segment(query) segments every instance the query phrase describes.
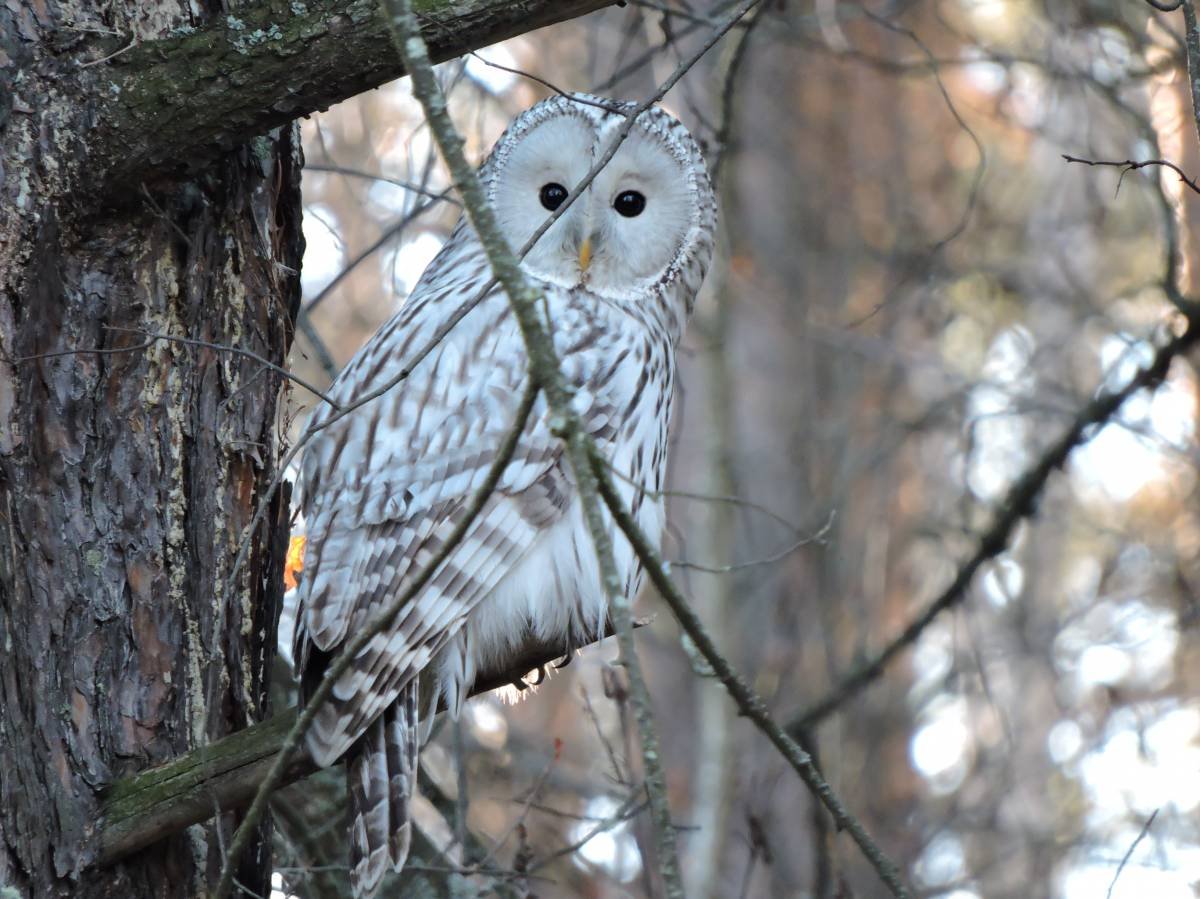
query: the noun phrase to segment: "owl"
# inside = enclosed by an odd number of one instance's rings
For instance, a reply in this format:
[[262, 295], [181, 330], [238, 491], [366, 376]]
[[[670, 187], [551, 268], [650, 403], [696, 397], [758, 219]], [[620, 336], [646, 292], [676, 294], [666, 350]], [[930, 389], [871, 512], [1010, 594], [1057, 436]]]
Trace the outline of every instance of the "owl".
[[[310, 696], [339, 647], [406, 589], [461, 521], [513, 423], [527, 379], [525, 350], [518, 323], [465, 216], [400, 309], [349, 362], [328, 393], [345, 406], [392, 380], [464, 304], [475, 304], [396, 388], [320, 430], [305, 450], [299, 478], [307, 532], [294, 655], [304, 697]], [[570, 467], [543, 398], [539, 398], [499, 483], [473, 524], [434, 576], [384, 631], [374, 636], [334, 686], [307, 734], [307, 750], [321, 767], [345, 757], [349, 788], [352, 880], [356, 896], [373, 894], [389, 863], [399, 871], [408, 854], [418, 749], [439, 703], [457, 716], [480, 670], [501, 670], [532, 639], [582, 646], [601, 634], [609, 609]], [[522, 270], [544, 292], [543, 312], [582, 424], [611, 463], [625, 501], [646, 534], [657, 543], [665, 526], [662, 502], [677, 346], [712, 254], [716, 204], [701, 152], [685, 128], [663, 110], [644, 111], [612, 160], [524, 257]], [[608, 148], [633, 106], [576, 94], [542, 101], [514, 119], [479, 172], [510, 247], [520, 248]], [[630, 598], [640, 589], [642, 571], [628, 543], [616, 534], [615, 555], [621, 582]], [[330, 421], [335, 414], [328, 405], [314, 412], [314, 424]]]

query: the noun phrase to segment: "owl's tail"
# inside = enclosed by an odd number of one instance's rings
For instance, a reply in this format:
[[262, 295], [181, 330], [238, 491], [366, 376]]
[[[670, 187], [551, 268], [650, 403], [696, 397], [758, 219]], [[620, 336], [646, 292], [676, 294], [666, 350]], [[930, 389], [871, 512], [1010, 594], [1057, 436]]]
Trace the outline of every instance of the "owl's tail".
[[373, 896], [380, 884], [389, 861], [395, 871], [401, 870], [408, 855], [411, 841], [410, 808], [416, 785], [418, 745], [418, 681], [414, 677], [396, 699], [367, 729], [347, 754], [346, 763], [350, 812], [350, 870], [353, 893], [356, 899]]

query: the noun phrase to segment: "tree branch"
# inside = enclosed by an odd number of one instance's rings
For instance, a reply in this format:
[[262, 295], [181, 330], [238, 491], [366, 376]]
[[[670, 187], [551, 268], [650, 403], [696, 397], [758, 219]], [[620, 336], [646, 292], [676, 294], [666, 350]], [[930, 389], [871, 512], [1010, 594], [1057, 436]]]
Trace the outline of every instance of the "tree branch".
[[1194, 192], [1200, 193], [1200, 185], [1195, 178], [1191, 178], [1176, 164], [1167, 160], [1159, 159], [1149, 159], [1140, 161], [1128, 160], [1121, 161], [1095, 160], [1073, 156], [1068, 154], [1061, 154], [1063, 159], [1069, 163], [1078, 163], [1093, 167], [1113, 167], [1122, 169], [1118, 183], [1118, 191], [1124, 175], [1129, 172], [1148, 167], [1165, 167], [1170, 169], [1178, 175], [1181, 181]]
[[1127, 400], [1142, 389], [1154, 389], [1164, 380], [1172, 361], [1200, 341], [1200, 322], [1189, 318], [1186, 330], [1158, 349], [1153, 360], [1143, 368], [1120, 390], [1102, 392], [1079, 411], [1071, 425], [1011, 487], [999, 506], [992, 524], [980, 538], [975, 551], [958, 570], [953, 580], [934, 601], [877, 654], [860, 665], [823, 697], [788, 723], [788, 732], [797, 737], [837, 710], [844, 703], [879, 677], [890, 662], [913, 644], [938, 615], [961, 602], [979, 569], [1006, 549], [1017, 525], [1032, 514], [1050, 476], [1064, 465], [1073, 450], [1087, 441], [1097, 429], [1111, 420]]
[[[240, 9], [201, 29], [179, 29], [175, 37], [132, 45], [116, 56], [111, 53], [130, 42], [123, 36], [101, 46], [92, 75], [97, 128], [89, 138], [88, 184], [102, 194], [111, 194], [150, 179], [148, 173], [177, 174], [196, 168], [219, 153], [275, 128], [404, 75], [375, 0], [267, 0]], [[442, 61], [486, 45], [610, 5], [614, 0], [423, 0], [418, 10], [433, 61]]]
[[[465, 211], [481, 241], [494, 274], [507, 295], [524, 340], [531, 380], [543, 390], [552, 413], [555, 432], [565, 445], [592, 540], [621, 648], [621, 661], [627, 670], [640, 739], [648, 798], [657, 841], [658, 865], [667, 897], [683, 899], [674, 834], [648, 692], [634, 646], [630, 598], [626, 596], [616, 572], [610, 528], [605, 521], [589, 456], [592, 443], [575, 410], [557, 359], [554, 343], [537, 312], [541, 293], [527, 281], [515, 255], [509, 250], [474, 169], [466, 162], [462, 140], [448, 117], [445, 99], [433, 75], [428, 54], [409, 0], [383, 0], [394, 34], [395, 44], [413, 78], [413, 92], [421, 103], [432, 132], [463, 200]], [[652, 97], [630, 112], [597, 165], [606, 164], [644, 110], [662, 97], [698, 60], [760, 1], [742, 0], [691, 56], [683, 61]], [[568, 202], [578, 196], [591, 180], [592, 173], [568, 194]]]
[[701, 621], [665, 571], [661, 558], [651, 545], [622, 501], [611, 475], [608, 464], [593, 444], [589, 449], [592, 470], [603, 498], [617, 525], [623, 532], [657, 590], [670, 607], [677, 621], [726, 688], [742, 714], [754, 723], [775, 746], [804, 783], [832, 815], [839, 828], [847, 831], [891, 893], [899, 899], [909, 899], [911, 894], [903, 882], [897, 866], [850, 813], [823, 777], [809, 754], [798, 745], [771, 716], [763, 701], [721, 654], [703, 627]]
[[[251, 801], [268, 772], [287, 735], [296, 722], [297, 710], [291, 709], [265, 721], [159, 766], [118, 781], [105, 790], [101, 800], [102, 815], [94, 835], [97, 846], [94, 864], [110, 864], [187, 827], [211, 818], [214, 813], [244, 806]], [[542, 668], [565, 656], [571, 648], [562, 643], [541, 642], [526, 646], [520, 657], [502, 670], [481, 671], [471, 691], [472, 697], [519, 681], [528, 672]], [[286, 766], [279, 787], [306, 777], [318, 769], [304, 752]], [[596, 642], [615, 633], [610, 623]]]

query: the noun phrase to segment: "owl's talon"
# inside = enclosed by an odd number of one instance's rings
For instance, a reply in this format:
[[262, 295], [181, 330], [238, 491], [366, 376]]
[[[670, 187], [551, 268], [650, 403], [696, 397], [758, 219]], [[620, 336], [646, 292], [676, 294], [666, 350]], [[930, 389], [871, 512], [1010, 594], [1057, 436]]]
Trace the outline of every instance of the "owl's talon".
[[537, 679], [531, 681], [531, 686], [540, 686], [544, 681], [546, 679], [547, 673], [544, 665], [539, 665], [536, 671]]
[[567, 652], [560, 661], [552, 663], [553, 667], [557, 670], [561, 670], [570, 665], [574, 657], [574, 651], [572, 648], [568, 648]]
[[519, 691], [524, 692], [530, 688], [530, 684], [525, 681], [523, 677], [516, 677], [509, 683]]

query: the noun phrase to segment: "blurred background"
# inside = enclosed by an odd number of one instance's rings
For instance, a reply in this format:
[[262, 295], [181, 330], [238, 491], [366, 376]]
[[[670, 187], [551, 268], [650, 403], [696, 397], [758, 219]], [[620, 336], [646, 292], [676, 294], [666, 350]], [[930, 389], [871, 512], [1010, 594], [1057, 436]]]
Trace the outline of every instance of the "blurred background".
[[[692, 128], [719, 174], [722, 222], [718, 254], [681, 353], [665, 557], [724, 652], [786, 724], [905, 627], [953, 578], [1011, 486], [1099, 389], [1121, 386], [1179, 326], [1171, 298], [1195, 293], [1197, 198], [1172, 170], [1073, 165], [1063, 155], [1109, 162], [1164, 159], [1200, 175], [1180, 16], [1134, 0], [765, 1], [667, 95], [662, 104]], [[799, 733], [848, 807], [896, 860], [922, 897], [1193, 897], [1200, 894], [1200, 682], [1196, 374], [1180, 361], [1156, 392], [1138, 394], [1052, 477], [1010, 545], [982, 568], [962, 603], [940, 617], [872, 685]], [[632, 716], [610, 641], [587, 650], [517, 705], [493, 694], [473, 700], [461, 722], [441, 722], [424, 761], [421, 836], [411, 869], [383, 895], [630, 897], [660, 895]], [[666, 607], [648, 590], [637, 609], [655, 619], [637, 634], [652, 693], [689, 897], [875, 897], [885, 888], [783, 761], [696, 663]], [[460, 213], [406, 81], [358, 97], [305, 121], [305, 309], [291, 364], [302, 376], [324, 384], [403, 302]], [[636, 1], [500, 44], [439, 69], [470, 151], [480, 161], [510, 119], [551, 88], [640, 100], [650, 95], [733, 4]], [[341, 770], [296, 785], [276, 797], [277, 896], [346, 894]], [[297, 389], [286, 424], [294, 437], [312, 400]]]

